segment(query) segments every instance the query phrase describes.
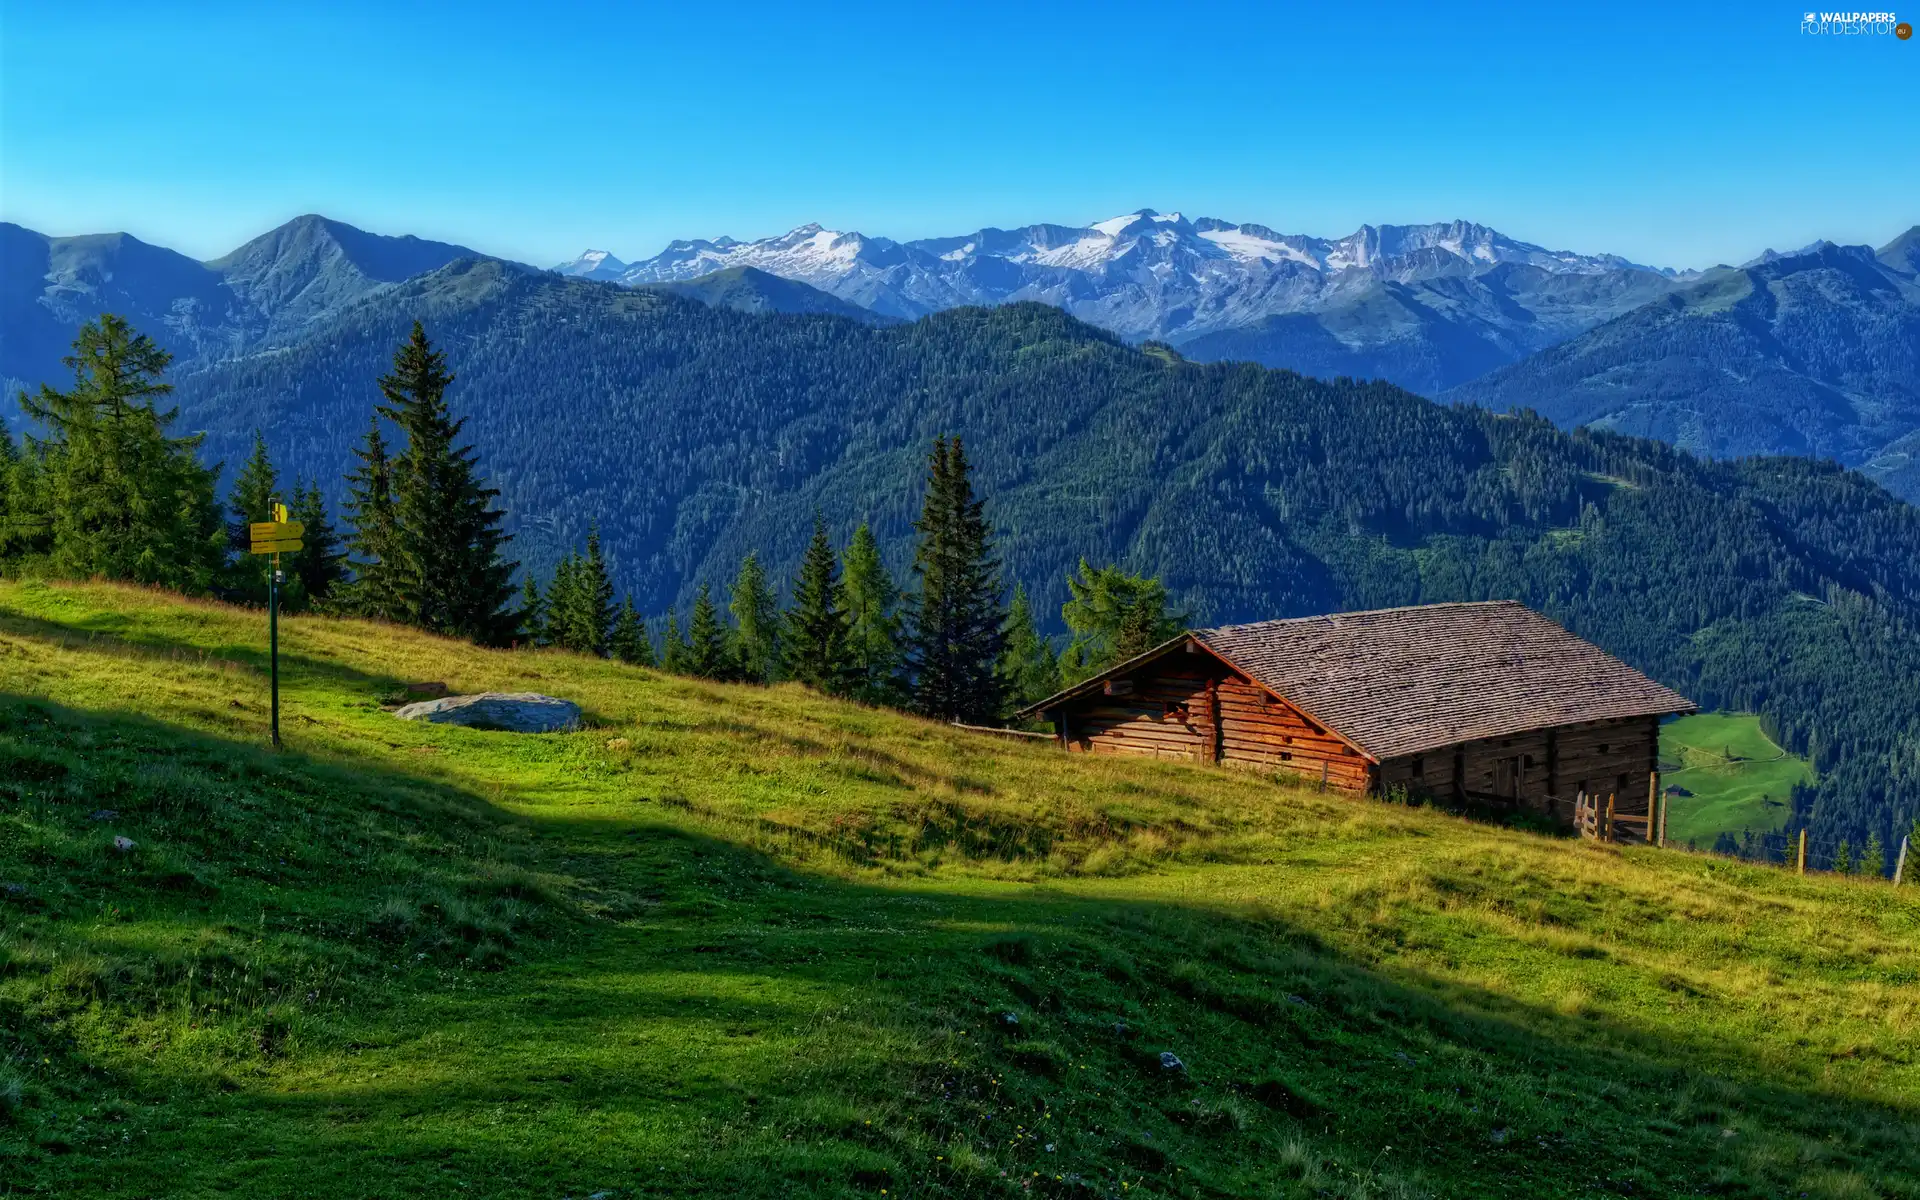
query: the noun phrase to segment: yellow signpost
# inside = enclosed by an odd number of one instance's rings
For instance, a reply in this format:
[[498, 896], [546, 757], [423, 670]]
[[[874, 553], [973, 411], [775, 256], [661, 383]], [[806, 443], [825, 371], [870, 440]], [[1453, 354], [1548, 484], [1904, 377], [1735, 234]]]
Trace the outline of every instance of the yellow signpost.
[[299, 551], [303, 546], [304, 524], [288, 520], [288, 510], [284, 504], [276, 501], [271, 504], [272, 521], [250, 523], [250, 553], [272, 555], [269, 573], [269, 612], [271, 703], [271, 742], [276, 748], [280, 745], [277, 646], [277, 593], [282, 574], [279, 558], [280, 553]]

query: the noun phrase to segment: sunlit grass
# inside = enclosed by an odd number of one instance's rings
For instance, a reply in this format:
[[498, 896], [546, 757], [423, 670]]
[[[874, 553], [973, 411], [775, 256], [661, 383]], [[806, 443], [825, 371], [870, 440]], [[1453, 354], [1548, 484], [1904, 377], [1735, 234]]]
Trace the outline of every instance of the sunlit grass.
[[1787, 753], [1763, 733], [1758, 715], [1716, 712], [1690, 715], [1662, 724], [1661, 747], [1665, 784], [1684, 788], [1689, 795], [1673, 797], [1669, 803], [1668, 836], [1671, 841], [1710, 849], [1720, 833], [1763, 833], [1781, 829], [1790, 815], [1793, 785], [1812, 781], [1814, 773], [1808, 760]]
[[[1875, 881], [1807, 877], [1685, 853], [1602, 848], [1185, 764], [1081, 758], [823, 699], [801, 689], [716, 686], [554, 653], [494, 652], [364, 623], [295, 618], [283, 625], [284, 752], [268, 752], [261, 615], [124, 588], [0, 584], [0, 816], [0, 1050], [0, 1187], [60, 1194], [569, 1195], [1583, 1195], [1587, 1193], [1920, 1196], [1920, 1143], [1912, 1119], [1920, 1013], [1920, 904]], [[591, 728], [532, 738], [396, 721], [380, 707], [406, 681], [470, 690], [541, 690], [580, 702]]]

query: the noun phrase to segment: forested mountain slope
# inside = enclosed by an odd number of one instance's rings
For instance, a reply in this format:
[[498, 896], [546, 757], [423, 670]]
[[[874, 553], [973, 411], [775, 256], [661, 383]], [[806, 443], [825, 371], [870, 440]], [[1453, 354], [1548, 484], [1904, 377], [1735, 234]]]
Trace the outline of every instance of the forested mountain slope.
[[1139, 351], [1043, 305], [957, 310], [884, 330], [824, 316], [756, 316], [485, 261], [464, 261], [366, 300], [301, 345], [182, 378], [183, 426], [210, 430], [209, 451], [233, 462], [256, 425], [285, 465], [337, 487], [376, 398], [375, 381], [416, 315], [449, 352], [458, 377], [451, 396], [510, 510], [515, 554], [543, 571], [598, 520], [620, 585], [651, 613], [685, 601], [696, 581], [723, 582], [749, 548], [789, 577], [817, 509], [840, 540], [867, 518], [902, 572], [927, 441], [941, 432], [965, 436], [1012, 581], [1025, 582], [1042, 614], [1058, 612], [1067, 570], [1083, 556], [1161, 574], [1197, 620], [1219, 621], [1461, 598], [1517, 597], [1708, 705], [1762, 711], [1787, 746], [1813, 754], [1823, 778], [1811, 808], [1828, 826], [1891, 838], [1920, 797], [1920, 637], [1920, 514], [1853, 473], [1798, 459], [1704, 462], [1653, 443], [1596, 433], [1562, 434], [1544, 420], [1441, 407], [1385, 384], [1325, 383], [1248, 365], [1198, 365]]
[[1910, 437], [1920, 430], [1920, 267], [1915, 256], [1916, 230], [1879, 251], [1825, 243], [1795, 255], [1774, 255], [1743, 268], [1721, 270], [1565, 343], [1453, 390], [1447, 397], [1500, 410], [1530, 406], [1565, 426], [1592, 424], [1651, 437], [1714, 456], [1792, 454], [1830, 457], [1865, 470], [1910, 499], [1920, 498]]

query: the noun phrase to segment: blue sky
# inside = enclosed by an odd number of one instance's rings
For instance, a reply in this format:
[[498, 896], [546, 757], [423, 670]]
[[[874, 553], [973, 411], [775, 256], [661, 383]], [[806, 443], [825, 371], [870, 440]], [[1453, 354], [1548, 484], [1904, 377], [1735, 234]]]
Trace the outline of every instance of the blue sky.
[[1371, 223], [1473, 218], [1531, 242], [1682, 267], [1736, 260], [1822, 238], [1879, 244], [1920, 219], [1920, 38], [1806, 36], [1791, 4], [1364, 5], [992, 4], [459, 4], [77, 4], [64, 0], [7, 0], [0, 39], [0, 216], [52, 234], [121, 230], [208, 258], [295, 215], [315, 210], [382, 233], [411, 232], [545, 265], [591, 246], [642, 258], [677, 236], [765, 236], [810, 221], [899, 239], [1043, 221], [1087, 222], [1144, 205], [1332, 237]]

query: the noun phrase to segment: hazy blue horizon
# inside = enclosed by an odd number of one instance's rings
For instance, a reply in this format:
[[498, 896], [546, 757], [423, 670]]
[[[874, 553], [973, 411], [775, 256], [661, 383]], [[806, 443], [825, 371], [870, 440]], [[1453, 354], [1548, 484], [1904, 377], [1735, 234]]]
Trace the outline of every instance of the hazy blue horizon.
[[1897, 120], [1920, 109], [1920, 42], [1803, 34], [1798, 10], [1728, 15], [1723, 6], [1639, 3], [1561, 12], [1521, 6], [1440, 12], [1409, 3], [1369, 8], [1364, 25], [1330, 8], [1214, 7], [1192, 17], [1150, 5], [976, 5], [954, 10], [847, 5], [800, 14], [762, 3], [681, 8], [555, 3], [534, 14], [492, 3], [272, 11], [215, 4], [10, 7], [0, 49], [0, 217], [53, 235], [119, 231], [205, 259], [303, 213], [317, 212], [381, 234], [412, 233], [547, 267], [594, 247], [631, 261], [682, 237], [767, 237], [810, 222], [900, 240], [1038, 223], [1085, 224], [1144, 206], [1330, 238], [1370, 225], [1471, 219], [1531, 243], [1685, 269], [1826, 240], [1881, 245], [1920, 221], [1920, 159]]

